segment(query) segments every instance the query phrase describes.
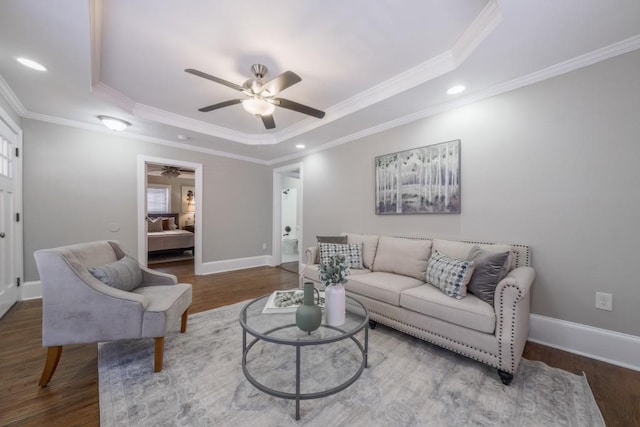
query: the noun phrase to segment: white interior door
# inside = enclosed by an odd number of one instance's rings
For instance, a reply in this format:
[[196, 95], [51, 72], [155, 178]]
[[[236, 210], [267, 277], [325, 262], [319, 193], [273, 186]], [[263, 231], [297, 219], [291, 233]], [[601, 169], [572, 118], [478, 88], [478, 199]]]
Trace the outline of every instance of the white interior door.
[[19, 199], [18, 194], [19, 187], [18, 180], [17, 162], [15, 157], [17, 144], [17, 136], [0, 120], [0, 316], [1, 318], [18, 299], [19, 295], [17, 281], [20, 276], [19, 269], [21, 258], [21, 241], [18, 232], [19, 228], [16, 224], [16, 216]]

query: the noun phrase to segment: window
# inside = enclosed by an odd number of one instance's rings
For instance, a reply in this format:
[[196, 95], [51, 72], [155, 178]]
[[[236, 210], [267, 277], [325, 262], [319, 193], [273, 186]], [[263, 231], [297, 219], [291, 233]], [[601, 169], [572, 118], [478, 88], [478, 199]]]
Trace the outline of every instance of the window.
[[170, 188], [172, 187], [166, 185], [150, 184], [147, 188], [147, 213], [170, 213]]
[[13, 178], [13, 173], [12, 169], [13, 165], [12, 154], [12, 147], [9, 141], [1, 137], [0, 138], [0, 176], [5, 176], [9, 178]]

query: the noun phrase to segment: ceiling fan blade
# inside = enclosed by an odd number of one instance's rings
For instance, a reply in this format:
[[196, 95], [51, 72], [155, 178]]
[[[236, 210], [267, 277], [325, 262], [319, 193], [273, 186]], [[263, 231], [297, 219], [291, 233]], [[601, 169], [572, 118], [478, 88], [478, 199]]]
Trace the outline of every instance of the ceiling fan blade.
[[267, 115], [269, 116], [261, 116], [262, 121], [265, 126], [266, 129], [272, 129], [276, 127], [275, 122], [272, 115]]
[[321, 119], [325, 116], [325, 112], [316, 109], [284, 98], [273, 98], [274, 104], [284, 108], [299, 112], [308, 115]]
[[197, 70], [193, 69], [185, 69], [184, 71], [191, 74], [207, 79], [226, 86], [239, 91], [245, 91], [245, 88], [236, 84], [225, 80]]
[[215, 104], [205, 107], [199, 109], [198, 111], [205, 112], [207, 112], [218, 109], [233, 105], [238, 104], [242, 102], [242, 100], [238, 99], [234, 99], [236, 100], [231, 100]]
[[270, 95], [275, 95], [293, 85], [301, 81], [301, 77], [295, 73], [291, 71], [287, 71], [282, 73], [263, 85], [262, 88], [263, 91], [268, 91]]

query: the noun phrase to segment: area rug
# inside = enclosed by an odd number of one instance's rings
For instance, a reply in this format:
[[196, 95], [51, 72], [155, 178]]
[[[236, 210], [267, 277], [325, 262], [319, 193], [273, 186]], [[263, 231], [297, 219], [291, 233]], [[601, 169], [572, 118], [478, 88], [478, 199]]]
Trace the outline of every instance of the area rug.
[[[99, 348], [99, 394], [101, 425], [108, 426], [462, 426], [603, 426], [604, 422], [585, 378], [541, 363], [523, 360], [511, 385], [505, 387], [499, 380], [495, 369], [380, 325], [369, 334], [369, 366], [352, 386], [332, 396], [301, 402], [301, 420], [295, 421], [295, 402], [270, 396], [254, 388], [244, 376], [241, 368], [242, 332], [238, 321], [243, 302], [210, 311], [189, 315], [188, 333], [171, 332], [165, 339], [164, 367], [161, 373], [153, 373], [153, 340], [148, 339], [100, 343]], [[360, 360], [356, 346], [349, 340], [326, 346], [302, 348], [303, 392], [318, 391], [351, 376]], [[271, 387], [292, 391], [294, 386], [295, 349], [266, 343], [257, 345], [251, 350], [248, 364], [257, 379]]]

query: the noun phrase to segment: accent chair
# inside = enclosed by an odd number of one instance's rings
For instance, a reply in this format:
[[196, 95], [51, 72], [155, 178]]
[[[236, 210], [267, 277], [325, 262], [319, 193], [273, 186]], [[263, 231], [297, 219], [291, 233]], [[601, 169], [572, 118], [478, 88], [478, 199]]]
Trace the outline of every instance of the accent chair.
[[190, 284], [177, 283], [176, 276], [153, 271], [142, 267], [122, 249], [117, 241], [98, 241], [36, 251], [34, 255], [42, 284], [43, 302], [42, 338], [43, 346], [48, 348], [46, 362], [39, 384], [43, 387], [49, 383], [56, 369], [64, 345], [128, 339], [155, 338], [154, 373], [162, 370], [164, 338], [171, 327], [181, 318], [181, 332], [186, 332], [188, 309], [192, 301], [192, 288]]

